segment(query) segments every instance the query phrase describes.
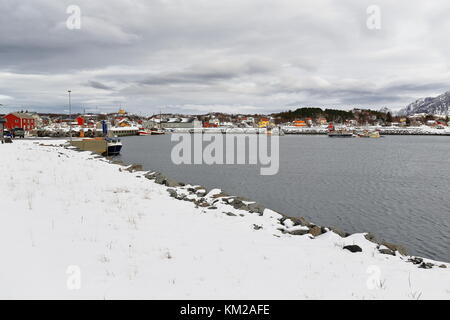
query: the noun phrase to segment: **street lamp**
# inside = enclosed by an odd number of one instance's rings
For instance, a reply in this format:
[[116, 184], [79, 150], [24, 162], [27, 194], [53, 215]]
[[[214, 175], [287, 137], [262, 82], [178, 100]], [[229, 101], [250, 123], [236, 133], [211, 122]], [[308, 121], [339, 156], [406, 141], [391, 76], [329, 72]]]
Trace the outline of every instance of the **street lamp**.
[[70, 140], [71, 142], [72, 140], [72, 128], [71, 111], [71, 90], [68, 90], [69, 98], [69, 126], [70, 134], [69, 132]]

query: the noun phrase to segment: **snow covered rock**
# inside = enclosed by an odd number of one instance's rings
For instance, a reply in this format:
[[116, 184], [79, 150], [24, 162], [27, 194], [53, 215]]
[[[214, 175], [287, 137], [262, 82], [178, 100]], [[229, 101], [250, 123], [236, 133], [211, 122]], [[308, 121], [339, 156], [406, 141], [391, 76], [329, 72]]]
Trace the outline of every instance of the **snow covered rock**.
[[346, 245], [348, 246], [344, 246], [343, 249], [347, 250], [353, 253], [360, 252], [362, 252], [363, 251], [361, 247], [357, 245]]
[[309, 229], [309, 233], [315, 237], [320, 235], [322, 234], [322, 230], [321, 227], [315, 226], [313, 226], [313, 227]]

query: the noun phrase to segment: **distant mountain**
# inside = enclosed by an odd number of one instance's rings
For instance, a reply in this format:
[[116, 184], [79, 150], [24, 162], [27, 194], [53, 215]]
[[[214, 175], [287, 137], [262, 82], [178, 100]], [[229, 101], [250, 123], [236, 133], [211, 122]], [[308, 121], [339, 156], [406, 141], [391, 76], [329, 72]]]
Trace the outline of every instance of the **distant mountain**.
[[422, 113], [434, 115], [450, 115], [450, 91], [436, 97], [429, 97], [420, 99], [410, 104], [405, 108], [398, 112], [403, 115], [410, 115]]

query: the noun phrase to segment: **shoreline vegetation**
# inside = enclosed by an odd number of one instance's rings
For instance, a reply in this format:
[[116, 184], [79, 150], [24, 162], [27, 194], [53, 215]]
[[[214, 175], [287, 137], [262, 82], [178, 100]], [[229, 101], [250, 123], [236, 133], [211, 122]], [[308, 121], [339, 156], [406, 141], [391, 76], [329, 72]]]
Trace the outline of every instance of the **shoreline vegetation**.
[[[301, 218], [289, 217], [269, 209], [251, 200], [223, 193], [220, 189], [208, 190], [201, 186], [178, 182], [158, 172], [146, 171], [140, 164], [126, 164], [113, 158], [107, 158], [53, 141], [24, 141], [2, 146], [8, 165], [2, 167], [2, 192], [9, 195], [5, 205], [1, 234], [15, 245], [7, 249], [2, 274], [9, 274], [8, 279], [0, 278], [0, 298], [34, 297], [73, 298], [201, 298], [316, 299], [320, 298], [383, 299], [446, 299], [450, 298], [449, 264], [409, 255], [404, 247], [376, 240], [370, 233], [349, 234], [333, 227], [320, 226]], [[80, 265], [84, 279], [82, 290], [67, 290], [64, 275], [66, 266]], [[21, 263], [35, 266], [23, 278], [16, 266]], [[17, 254], [17, 244], [22, 252]]]

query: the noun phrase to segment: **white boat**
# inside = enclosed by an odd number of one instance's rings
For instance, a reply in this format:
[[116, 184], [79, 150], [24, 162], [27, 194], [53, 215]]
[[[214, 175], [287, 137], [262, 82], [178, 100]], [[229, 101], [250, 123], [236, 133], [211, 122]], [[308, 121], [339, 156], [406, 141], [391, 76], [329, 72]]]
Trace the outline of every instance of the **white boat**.
[[150, 134], [153, 135], [162, 135], [166, 133], [163, 129], [159, 128], [154, 128], [150, 129]]
[[107, 156], [114, 156], [120, 154], [120, 152], [122, 148], [122, 144], [120, 139], [116, 137], [114, 138], [110, 138], [108, 136], [105, 140], [107, 144], [107, 148], [106, 153]]
[[375, 131], [365, 130], [361, 132], [356, 133], [358, 134], [356, 135], [361, 138], [380, 138], [381, 136], [379, 132], [380, 131]]
[[142, 129], [138, 131], [138, 135], [140, 136], [144, 136], [149, 135], [152, 133], [150, 132]]

